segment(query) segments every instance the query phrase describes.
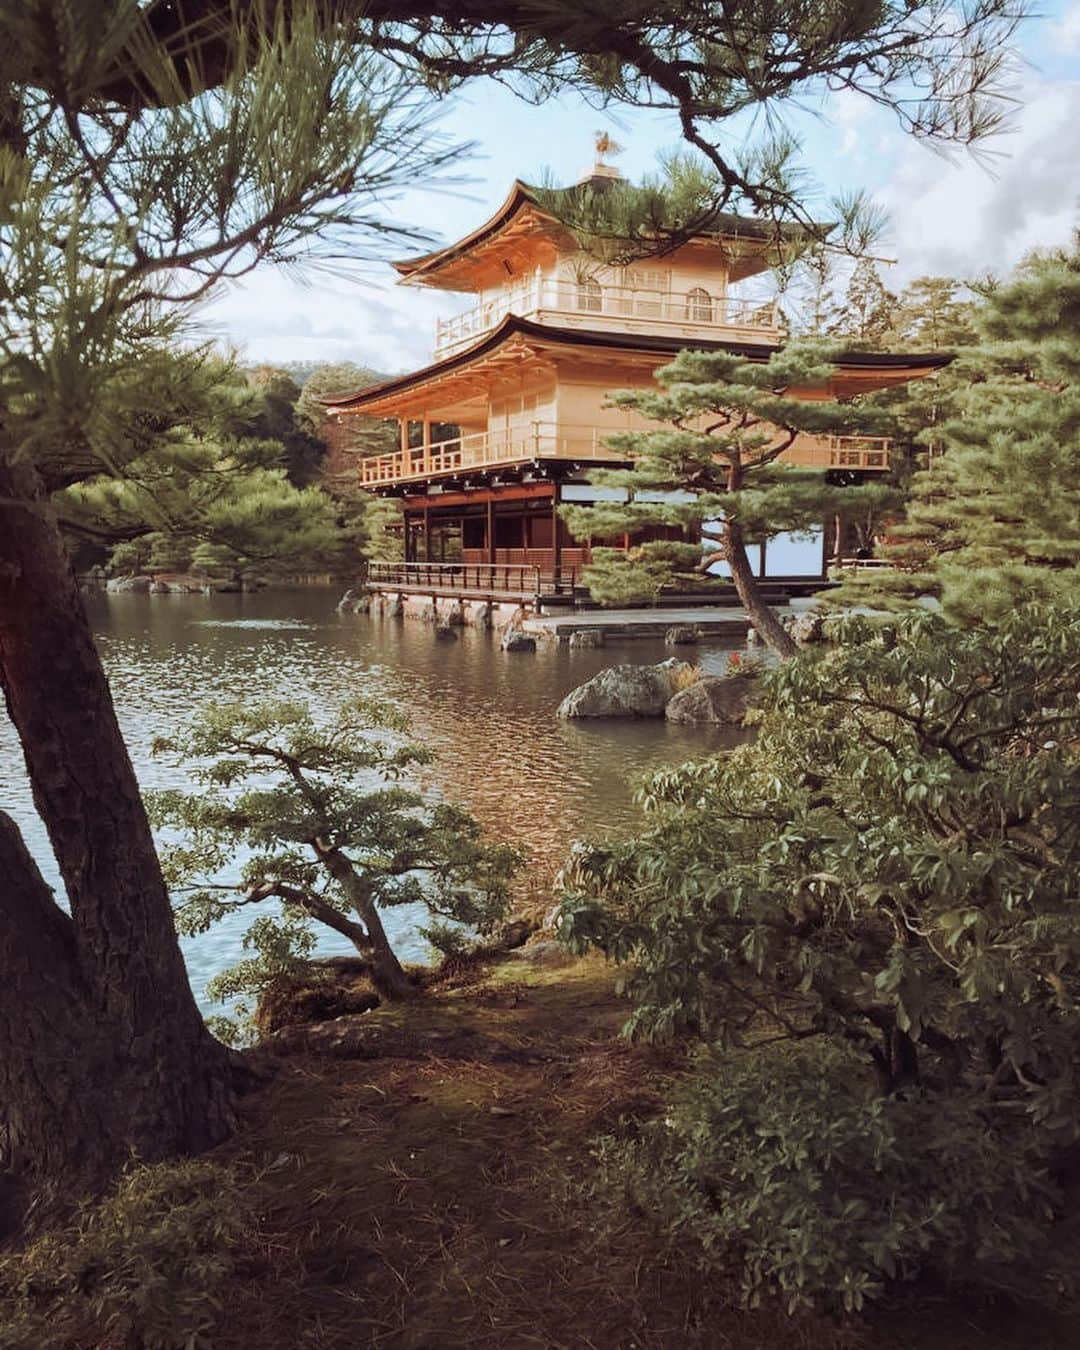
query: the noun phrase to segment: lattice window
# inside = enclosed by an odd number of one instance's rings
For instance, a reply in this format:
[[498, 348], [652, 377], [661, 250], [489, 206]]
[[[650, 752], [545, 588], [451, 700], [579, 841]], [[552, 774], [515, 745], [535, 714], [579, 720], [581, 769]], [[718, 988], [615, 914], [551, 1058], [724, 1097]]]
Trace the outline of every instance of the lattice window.
[[603, 289], [599, 282], [592, 278], [583, 278], [577, 283], [576, 304], [578, 309], [591, 312], [601, 312], [603, 308]]
[[714, 315], [714, 306], [713, 299], [709, 292], [703, 287], [695, 287], [688, 292], [686, 298], [686, 318], [692, 322], [703, 323], [712, 323]]

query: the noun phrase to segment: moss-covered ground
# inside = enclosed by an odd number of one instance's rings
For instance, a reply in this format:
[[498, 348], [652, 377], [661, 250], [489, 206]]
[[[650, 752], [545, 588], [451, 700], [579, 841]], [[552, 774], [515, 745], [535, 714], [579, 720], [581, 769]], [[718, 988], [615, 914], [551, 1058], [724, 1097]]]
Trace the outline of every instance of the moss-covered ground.
[[[735, 1281], [704, 1271], [692, 1247], [665, 1239], [645, 1215], [596, 1192], [592, 1140], [660, 1108], [669, 1079], [681, 1070], [678, 1056], [619, 1039], [627, 1007], [615, 995], [613, 973], [596, 958], [547, 968], [513, 956], [488, 967], [466, 971], [408, 1007], [380, 1008], [363, 1018], [373, 1030], [384, 1029], [395, 1053], [364, 1059], [295, 1052], [279, 1057], [271, 1081], [247, 1101], [242, 1131], [214, 1157], [234, 1173], [255, 1220], [227, 1281], [216, 1293], [214, 1318], [198, 1345], [224, 1350], [667, 1350], [1054, 1350], [1080, 1345], [1068, 1326], [1030, 1313], [912, 1294], [864, 1323], [837, 1324], [807, 1312], [789, 1318], [779, 1307], [743, 1309]], [[125, 1348], [145, 1343], [83, 1319], [40, 1320], [27, 1345]]]

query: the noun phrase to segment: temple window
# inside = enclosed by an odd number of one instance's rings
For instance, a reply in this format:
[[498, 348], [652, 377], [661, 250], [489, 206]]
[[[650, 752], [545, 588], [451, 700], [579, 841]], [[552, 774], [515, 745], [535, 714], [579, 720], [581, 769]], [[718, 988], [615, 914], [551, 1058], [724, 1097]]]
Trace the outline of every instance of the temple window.
[[686, 318], [694, 322], [705, 323], [711, 323], [713, 319], [713, 299], [709, 292], [701, 287], [695, 287], [688, 292], [686, 298]]
[[603, 308], [603, 290], [599, 282], [592, 278], [582, 278], [577, 284], [577, 309], [592, 312], [601, 312]]

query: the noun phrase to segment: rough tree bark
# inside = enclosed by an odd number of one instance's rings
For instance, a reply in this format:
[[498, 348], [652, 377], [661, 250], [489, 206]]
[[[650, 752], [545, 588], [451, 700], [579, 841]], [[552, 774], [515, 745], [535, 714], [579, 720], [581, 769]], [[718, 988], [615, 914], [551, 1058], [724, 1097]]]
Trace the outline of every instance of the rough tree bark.
[[0, 686], [20, 740], [36, 807], [48, 833], [70, 906], [70, 919], [51, 897], [9, 820], [0, 835], [1, 922], [0, 961], [0, 1162], [54, 1180], [99, 1178], [132, 1153], [149, 1160], [200, 1150], [224, 1138], [232, 1127], [237, 1058], [208, 1034], [192, 997], [147, 819], [73, 572], [45, 489], [32, 463], [0, 445]]
[[747, 555], [741, 529], [736, 523], [728, 523], [724, 533], [723, 556], [730, 569], [733, 584], [753, 626], [767, 646], [784, 660], [797, 656], [798, 647], [791, 635], [786, 631], [762, 596]]
[[[729, 567], [733, 584], [752, 625], [766, 645], [784, 660], [795, 657], [799, 648], [765, 601], [752, 570], [746, 550], [742, 528], [736, 520], [724, 521], [719, 553]], [[743, 467], [738, 457], [733, 455], [729, 459], [727, 489], [732, 492], [741, 490], [744, 486]], [[714, 560], [710, 555], [702, 563], [705, 568]]]
[[347, 857], [338, 848], [325, 848], [316, 840], [315, 851], [320, 860], [348, 896], [366, 930], [372, 981], [379, 993], [390, 999], [405, 999], [416, 995], [417, 990], [400, 963], [389, 941], [373, 898]]

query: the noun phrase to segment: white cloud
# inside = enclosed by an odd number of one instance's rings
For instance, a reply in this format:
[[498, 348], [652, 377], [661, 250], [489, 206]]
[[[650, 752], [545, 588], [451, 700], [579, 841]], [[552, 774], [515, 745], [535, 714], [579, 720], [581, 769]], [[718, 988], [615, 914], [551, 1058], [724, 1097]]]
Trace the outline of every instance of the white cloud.
[[1080, 83], [1035, 84], [1024, 91], [1014, 131], [992, 143], [993, 158], [981, 160], [968, 156], [952, 162], [915, 143], [906, 145], [887, 184], [876, 194], [891, 216], [892, 250], [899, 261], [887, 279], [892, 289], [921, 273], [942, 273], [972, 279], [989, 272], [1006, 274], [1030, 249], [1067, 244], [1080, 218], [1080, 183], [1076, 177], [1077, 129], [1080, 125]]
[[1080, 52], [1080, 2], [1066, 10], [1061, 17], [1052, 27], [1054, 37], [1060, 48], [1067, 52]]
[[202, 330], [225, 346], [237, 348], [243, 361], [253, 364], [300, 360], [335, 362], [350, 360], [388, 374], [424, 365], [430, 359], [435, 317], [455, 310], [455, 298], [393, 285], [395, 274], [388, 267], [372, 270], [372, 284], [366, 286], [344, 276], [338, 282], [322, 273], [306, 283], [283, 271], [265, 268], [251, 281], [232, 287], [203, 314]]

